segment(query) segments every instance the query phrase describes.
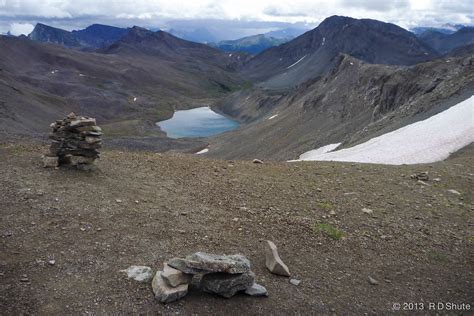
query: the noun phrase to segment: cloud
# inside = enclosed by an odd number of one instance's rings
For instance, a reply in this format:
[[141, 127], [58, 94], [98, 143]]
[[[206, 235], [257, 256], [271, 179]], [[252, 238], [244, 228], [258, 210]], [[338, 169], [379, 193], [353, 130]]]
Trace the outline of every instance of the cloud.
[[358, 18], [370, 18], [398, 24], [404, 27], [411, 27], [419, 25], [430, 26], [437, 26], [447, 23], [473, 24], [474, 16], [471, 1], [457, 0], [295, 0], [134, 0], [0, 0], [0, 32], [10, 28], [11, 23], [34, 24], [39, 21], [68, 29], [81, 28], [95, 22], [104, 23], [121, 26], [130, 26], [134, 24], [151, 27], [163, 27], [171, 20], [202, 20], [206, 19], [248, 21], [255, 21], [317, 24], [327, 17], [333, 15], [343, 15]]
[[27, 23], [12, 23], [10, 24], [10, 28], [9, 30], [12, 35], [18, 36], [23, 34], [24, 35], [28, 35], [33, 30], [34, 26], [34, 25]]

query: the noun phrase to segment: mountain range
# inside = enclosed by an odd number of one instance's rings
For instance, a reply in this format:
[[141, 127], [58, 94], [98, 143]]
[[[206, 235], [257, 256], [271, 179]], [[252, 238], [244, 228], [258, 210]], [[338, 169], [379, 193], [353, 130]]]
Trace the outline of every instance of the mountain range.
[[[95, 24], [83, 30], [70, 32], [38, 24], [28, 38], [0, 37], [0, 61], [1, 119], [3, 132], [41, 135], [58, 114], [73, 111], [96, 117], [102, 122], [111, 144], [164, 151], [172, 148], [191, 151], [209, 143], [209, 156], [249, 158], [257, 154], [262, 158], [293, 159], [306, 150], [325, 144], [329, 141], [350, 145], [440, 110], [469, 94], [473, 85], [471, 28], [464, 28], [450, 35], [431, 37], [432, 31], [417, 36], [395, 25], [374, 20], [334, 16], [326, 19], [317, 27], [285, 43], [264, 50], [254, 56], [239, 52], [229, 53], [208, 45], [188, 41], [163, 31], [152, 31], [138, 27], [123, 29]], [[191, 108], [202, 105], [212, 105], [214, 109], [244, 123], [240, 129], [209, 139], [170, 140], [154, 123], [172, 116], [174, 110]], [[269, 37], [261, 35], [227, 43], [231, 48], [239, 51]]]
[[54, 43], [63, 45], [67, 47], [99, 48], [104, 46], [109, 45], [118, 40], [128, 32], [128, 30], [124, 28], [120, 28], [106, 25], [96, 24], [91, 25], [84, 29], [80, 30], [75, 30], [71, 32], [39, 23], [37, 23], [34, 29], [28, 36], [31, 39], [36, 41]]

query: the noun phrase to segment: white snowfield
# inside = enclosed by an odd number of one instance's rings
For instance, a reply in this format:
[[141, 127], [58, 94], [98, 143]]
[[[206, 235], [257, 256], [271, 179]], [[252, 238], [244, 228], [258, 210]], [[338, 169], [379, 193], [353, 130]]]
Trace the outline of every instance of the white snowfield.
[[310, 160], [315, 161], [338, 161], [385, 164], [394, 165], [428, 163], [444, 160], [452, 153], [468, 145], [474, 141], [474, 95], [468, 99], [459, 103], [444, 111], [425, 120], [414, 123], [372, 139], [364, 143], [345, 149], [333, 151], [339, 144], [331, 144], [305, 153], [300, 156], [298, 161]]

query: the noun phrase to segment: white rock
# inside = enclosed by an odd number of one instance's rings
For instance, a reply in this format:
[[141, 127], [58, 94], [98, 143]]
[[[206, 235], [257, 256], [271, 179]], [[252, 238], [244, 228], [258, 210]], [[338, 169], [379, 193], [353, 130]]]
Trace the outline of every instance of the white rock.
[[372, 214], [373, 212], [374, 211], [368, 208], [363, 208], [362, 211], [363, 212], [367, 214]]
[[460, 195], [462, 194], [458, 191], [453, 189], [451, 189], [447, 190], [447, 191], [456, 195]]
[[298, 286], [301, 282], [301, 280], [297, 279], [290, 279], [290, 280], [289, 282], [293, 285]]
[[120, 272], [128, 273], [127, 274], [128, 278], [131, 278], [137, 281], [142, 282], [146, 282], [152, 279], [152, 271], [150, 267], [144, 266], [130, 266], [130, 267], [124, 270], [120, 270]]
[[368, 276], [368, 282], [373, 285], [377, 285], [379, 282], [375, 279], [370, 276]]
[[288, 267], [283, 262], [279, 256], [276, 245], [271, 241], [267, 240], [266, 243], [265, 251], [266, 261], [266, 266], [269, 270], [271, 272], [275, 274], [286, 276], [290, 276], [290, 273]]

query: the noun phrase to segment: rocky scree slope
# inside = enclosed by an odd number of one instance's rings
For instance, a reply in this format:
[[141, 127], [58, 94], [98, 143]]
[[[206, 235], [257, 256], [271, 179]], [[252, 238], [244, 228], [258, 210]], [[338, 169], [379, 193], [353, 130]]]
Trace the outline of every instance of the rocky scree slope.
[[291, 91], [279, 94], [275, 92], [260, 89], [243, 91], [232, 95], [216, 105], [221, 110], [249, 123], [236, 131], [217, 136], [211, 140], [209, 151], [206, 155], [223, 158], [236, 157], [246, 159], [260, 158], [271, 159], [295, 159], [302, 153], [332, 143], [343, 143], [343, 146], [350, 146], [416, 121], [426, 118], [470, 97], [474, 92], [474, 56], [471, 52], [461, 57], [451, 57], [419, 64], [408, 68], [404, 67], [368, 64], [348, 55], [340, 55], [333, 69], [323, 77], [308, 81]]

